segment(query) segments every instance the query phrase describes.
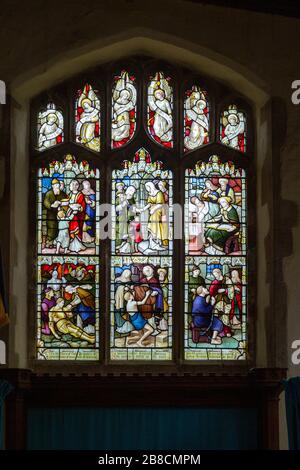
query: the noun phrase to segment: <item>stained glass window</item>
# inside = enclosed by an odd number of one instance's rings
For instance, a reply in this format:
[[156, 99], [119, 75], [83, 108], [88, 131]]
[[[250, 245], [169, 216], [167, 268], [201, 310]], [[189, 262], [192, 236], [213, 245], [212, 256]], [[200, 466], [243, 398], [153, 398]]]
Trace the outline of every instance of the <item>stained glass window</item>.
[[244, 113], [238, 109], [235, 104], [227, 106], [229, 107], [222, 112], [220, 119], [220, 139], [223, 144], [231, 147], [242, 152], [246, 152], [246, 118]]
[[118, 148], [123, 146], [133, 138], [136, 129], [137, 99], [136, 81], [134, 76], [123, 70], [119, 76], [115, 76], [114, 79], [112, 94], [112, 110], [111, 133], [111, 148]]
[[165, 77], [163, 72], [160, 71], [150, 78], [148, 86], [148, 130], [151, 137], [154, 140], [158, 143], [168, 148], [173, 148], [173, 90], [170, 77]]
[[37, 148], [39, 151], [43, 151], [63, 142], [64, 140], [64, 121], [62, 111], [56, 108], [56, 105], [53, 103], [48, 103], [47, 108], [38, 112], [37, 132], [38, 138], [37, 144]]
[[115, 206], [115, 214], [113, 218], [111, 273], [111, 360], [170, 360], [172, 356], [172, 255], [173, 250], [172, 231], [172, 214], [169, 209], [172, 204], [173, 194], [172, 172], [164, 169], [160, 161], [151, 162], [151, 155], [142, 147], [135, 155], [133, 161], [125, 161], [122, 169], [112, 171], [112, 200]]
[[100, 150], [100, 100], [90, 84], [85, 84], [84, 88], [77, 91], [77, 97], [75, 107], [75, 126], [76, 142], [92, 150], [99, 152]]
[[[145, 57], [133, 57], [128, 61], [99, 67], [83, 80], [83, 75], [32, 100], [32, 114], [34, 118], [32, 157], [36, 175], [36, 254], [32, 264], [36, 266], [36, 293], [34, 304], [37, 335], [34, 339], [35, 357], [42, 360], [96, 361], [113, 370], [118, 360], [123, 366], [127, 361], [157, 363], [163, 361], [181, 366], [182, 359], [196, 366], [205, 361], [251, 360], [248, 342], [248, 328], [252, 315], [247, 299], [254, 297], [252, 292], [253, 280], [248, 275], [248, 243], [252, 244], [254, 228], [248, 231], [248, 206], [251, 221], [255, 220], [251, 205], [247, 205], [248, 193], [254, 192], [252, 125], [250, 105], [232, 90], [182, 68]], [[100, 201], [100, 167], [102, 176]]]
[[189, 151], [194, 150], [209, 142], [209, 103], [207, 97], [207, 92], [197, 86], [193, 86], [190, 90], [186, 91], [186, 94], [184, 108], [184, 150]]
[[79, 161], [69, 153], [61, 160], [52, 161], [38, 170], [37, 187], [37, 228], [38, 252], [37, 275], [38, 279], [37, 300], [37, 355], [39, 359], [56, 360], [98, 360], [99, 338], [99, 261], [97, 256], [99, 252], [99, 242], [97, 233], [99, 229], [99, 170], [90, 166], [87, 161]]
[[211, 156], [208, 162], [198, 162], [194, 168], [186, 170], [185, 183], [185, 241], [185, 360], [240, 360], [246, 358], [247, 344], [247, 251], [246, 238], [247, 234], [246, 193], [246, 175], [244, 170], [236, 168], [232, 162], [222, 163], [218, 156]]

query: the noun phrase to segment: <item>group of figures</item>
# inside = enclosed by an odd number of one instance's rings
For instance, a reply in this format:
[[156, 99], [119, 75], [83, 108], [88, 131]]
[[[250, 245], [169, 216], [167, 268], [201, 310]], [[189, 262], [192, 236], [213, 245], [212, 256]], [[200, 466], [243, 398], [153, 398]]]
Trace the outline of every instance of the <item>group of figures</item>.
[[171, 172], [163, 170], [160, 162], [151, 163], [149, 154], [142, 148], [137, 152], [134, 162], [125, 162], [124, 169], [113, 171], [113, 194], [112, 199], [115, 203], [115, 232], [113, 238], [113, 253], [120, 254], [141, 254], [146, 255], [167, 254], [170, 248], [169, 237], [170, 226], [169, 205], [172, 201], [172, 183]]
[[[169, 265], [159, 258], [147, 258], [148, 263], [145, 263], [145, 259], [140, 258], [133, 264], [125, 264], [129, 262], [133, 263], [131, 258], [123, 260], [117, 257], [113, 262], [112, 277], [114, 284], [113, 298], [114, 316], [112, 320], [112, 325], [114, 325], [112, 348], [166, 348], [168, 345], [168, 327], [171, 302], [169, 292], [169, 285], [171, 273]], [[159, 265], [155, 264], [159, 261]]]
[[[237, 177], [233, 166], [226, 169], [221, 165], [224, 174], [222, 175], [213, 170], [209, 175], [202, 173], [198, 166], [194, 172], [188, 170], [186, 175], [187, 187], [187, 206], [188, 210], [187, 215], [187, 236], [188, 240], [187, 251], [190, 254], [213, 255], [240, 255], [245, 252], [245, 179], [239, 171]], [[218, 157], [211, 157], [211, 163], [218, 165]]]
[[88, 162], [82, 162], [78, 165], [74, 157], [68, 153], [63, 162], [54, 161], [50, 163], [49, 167], [39, 170], [39, 225], [38, 229], [40, 246], [39, 252], [45, 254], [53, 253], [58, 254], [83, 254], [96, 254], [96, 225], [97, 203], [99, 199], [99, 170], [91, 170]]
[[[194, 264], [189, 268], [188, 275], [189, 311], [192, 315], [190, 326], [193, 336], [193, 341], [197, 343], [200, 339], [200, 334], [204, 335], [207, 334], [206, 339], [208, 341], [208, 331], [211, 331], [210, 344], [222, 344], [222, 337], [230, 337], [234, 335], [234, 330], [240, 330], [242, 323], [242, 299], [243, 289], [241, 275], [241, 267], [235, 268], [227, 264], [224, 265], [215, 263], [211, 266], [199, 263], [199, 265]], [[207, 272], [205, 277], [201, 271], [206, 268]], [[226, 276], [222, 273], [226, 271]]]
[[185, 310], [186, 314], [185, 331], [185, 358], [190, 359], [244, 359], [246, 348], [246, 210], [246, 178], [244, 170], [238, 169], [231, 163], [222, 163], [217, 156], [212, 156], [207, 163], [199, 162], [194, 169], [186, 170], [186, 289]]
[[172, 218], [168, 209], [172, 201], [172, 175], [170, 171], [162, 169], [162, 162], [152, 162], [149, 153], [142, 147], [135, 155], [133, 162], [125, 161], [122, 170], [113, 170], [112, 187], [112, 200], [115, 204], [115, 212], [112, 243], [112, 272], [111, 276], [112, 290], [112, 359], [129, 359], [130, 350], [139, 351], [139, 358], [148, 359], [169, 359], [171, 355], [171, 326], [170, 322], [171, 306], [172, 245], [171, 234]]
[[[148, 133], [153, 140], [164, 147], [172, 149], [174, 145], [173, 90], [171, 77], [165, 75], [163, 71], [159, 71], [149, 77], [147, 89], [147, 125]], [[120, 148], [129, 142], [134, 136], [137, 125], [137, 87], [136, 78], [126, 70], [122, 70], [120, 74], [113, 76], [111, 96], [111, 149]], [[75, 102], [75, 120], [74, 125], [76, 142], [93, 151], [99, 152], [101, 147], [101, 104], [98, 91], [94, 89], [91, 84], [87, 83], [77, 91]], [[210, 142], [210, 108], [208, 92], [198, 85], [194, 85], [185, 93], [184, 108], [184, 148], [185, 152], [194, 150]], [[221, 112], [220, 119], [219, 138], [220, 142], [242, 152], [246, 152], [246, 114], [234, 104], [230, 104]], [[42, 151], [64, 142], [64, 124], [63, 111], [50, 101], [47, 107], [38, 113], [38, 135], [37, 150]]]
[[[124, 161], [122, 167], [112, 171], [112, 201], [115, 211], [112, 215], [111, 263], [111, 360], [170, 360], [172, 356], [172, 323], [173, 215], [169, 208], [173, 201], [173, 180], [171, 171], [164, 169], [160, 161], [151, 161], [150, 154], [143, 148], [139, 148], [132, 161]], [[246, 206], [246, 175], [244, 170], [238, 169], [230, 162], [224, 163], [215, 154], [206, 162], [198, 162], [194, 168], [186, 170], [186, 219], [187, 223], [185, 261], [185, 358], [190, 360], [209, 359], [242, 359], [246, 357], [247, 344], [246, 327], [247, 321]], [[70, 153], [61, 161], [53, 161], [38, 171], [38, 268], [39, 272], [38, 317], [38, 357], [49, 359], [66, 358], [96, 359], [98, 353], [99, 275], [99, 241], [96, 233], [99, 228], [99, 170], [91, 167], [87, 161], [78, 162]]]
[[98, 308], [96, 304], [96, 291], [97, 263], [94, 258], [79, 259], [71, 256], [67, 261], [61, 257], [40, 257], [38, 264], [40, 282], [39, 287], [39, 310], [38, 339], [37, 343], [39, 354], [44, 357], [51, 355], [53, 359], [60, 357], [60, 351], [68, 351], [70, 356], [70, 349], [80, 350], [95, 349], [97, 336], [96, 325], [98, 314]]

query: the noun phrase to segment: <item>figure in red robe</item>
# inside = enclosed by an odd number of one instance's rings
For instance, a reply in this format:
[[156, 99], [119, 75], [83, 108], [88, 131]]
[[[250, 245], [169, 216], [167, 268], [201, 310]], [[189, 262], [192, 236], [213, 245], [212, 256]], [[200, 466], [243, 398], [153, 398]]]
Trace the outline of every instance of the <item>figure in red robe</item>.
[[237, 270], [233, 270], [231, 273], [231, 278], [233, 285], [234, 289], [234, 293], [233, 297], [231, 301], [231, 308], [229, 316], [229, 319], [232, 325], [236, 327], [240, 325], [242, 320], [242, 283], [239, 276], [239, 272]]
[[83, 227], [85, 219], [86, 213], [86, 204], [85, 197], [82, 192], [79, 191], [79, 182], [75, 179], [70, 182], [70, 191], [68, 204], [69, 208], [67, 215], [70, 219], [69, 228], [70, 239], [69, 250], [71, 252], [79, 253], [86, 250], [86, 246], [82, 243], [83, 231]]
[[215, 279], [213, 280], [209, 289], [209, 293], [211, 297], [214, 297], [216, 301], [214, 309], [216, 314], [217, 312], [220, 316], [224, 324], [224, 332], [226, 335], [231, 334], [231, 328], [226, 324], [229, 323], [228, 310], [230, 302], [228, 295], [228, 290], [224, 276], [219, 268], [215, 268], [212, 272]]
[[70, 223], [69, 227], [70, 237], [73, 238], [77, 237], [80, 240], [82, 240], [83, 228], [85, 217], [86, 204], [85, 199], [83, 193], [79, 191], [79, 183], [77, 180], [73, 180], [70, 184], [70, 193], [71, 191], [69, 202], [69, 206], [73, 213], [73, 217]]

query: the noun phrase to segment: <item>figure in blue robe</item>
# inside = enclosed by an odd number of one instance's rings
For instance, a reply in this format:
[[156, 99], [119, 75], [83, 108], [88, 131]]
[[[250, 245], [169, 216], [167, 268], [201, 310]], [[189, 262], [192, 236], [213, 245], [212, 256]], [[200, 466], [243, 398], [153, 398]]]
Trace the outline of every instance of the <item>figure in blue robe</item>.
[[193, 301], [192, 311], [192, 315], [194, 326], [198, 328], [209, 329], [213, 331], [217, 331], [218, 333], [222, 332], [223, 328], [223, 322], [213, 315], [213, 306], [209, 303], [206, 302], [206, 298], [198, 294]]

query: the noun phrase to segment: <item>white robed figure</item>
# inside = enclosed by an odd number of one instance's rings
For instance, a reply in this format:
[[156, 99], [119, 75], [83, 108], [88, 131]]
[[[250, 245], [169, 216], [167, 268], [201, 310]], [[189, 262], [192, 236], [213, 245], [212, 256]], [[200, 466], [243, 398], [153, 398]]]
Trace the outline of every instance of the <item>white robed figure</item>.
[[137, 98], [136, 88], [126, 71], [123, 71], [120, 78], [118, 80], [113, 91], [112, 102], [112, 140], [115, 142], [120, 142], [129, 138], [130, 136], [130, 111], [135, 109]]
[[187, 97], [185, 105], [186, 109], [186, 114], [188, 118], [192, 122], [189, 135], [186, 136], [184, 140], [185, 146], [187, 149], [192, 150], [197, 148], [204, 144], [205, 139], [208, 135], [209, 126], [209, 122], [207, 117], [204, 112], [205, 108], [207, 107], [207, 103], [204, 94], [197, 88], [199, 87], [194, 86], [191, 95]]
[[158, 137], [163, 142], [171, 142], [172, 140], [173, 129], [172, 106], [172, 89], [162, 72], [158, 72], [150, 82], [148, 89], [148, 103], [149, 107], [154, 113], [154, 118], [153, 127], [154, 135]]
[[239, 144], [238, 139], [239, 135], [244, 134], [245, 130], [245, 118], [243, 113], [237, 111], [236, 105], [231, 105], [233, 106], [229, 106], [228, 111], [224, 111], [224, 114], [222, 120], [224, 128], [224, 136], [222, 139], [222, 143], [232, 147], [239, 150]]
[[58, 142], [58, 137], [60, 137], [60, 141], [63, 142], [63, 116], [61, 112], [56, 109], [55, 103], [48, 103], [46, 111], [40, 111], [38, 119], [39, 124], [38, 137], [38, 149], [41, 151], [56, 145]]
[[83, 112], [80, 114], [80, 118], [76, 125], [76, 141], [84, 145], [92, 150], [99, 151], [100, 149], [100, 137], [95, 135], [96, 124], [99, 120], [100, 110], [100, 103], [99, 99], [90, 85], [86, 84], [78, 100], [77, 106], [82, 108]]

